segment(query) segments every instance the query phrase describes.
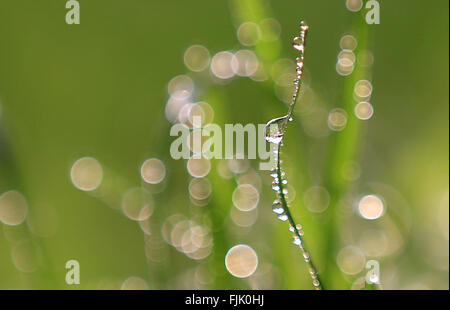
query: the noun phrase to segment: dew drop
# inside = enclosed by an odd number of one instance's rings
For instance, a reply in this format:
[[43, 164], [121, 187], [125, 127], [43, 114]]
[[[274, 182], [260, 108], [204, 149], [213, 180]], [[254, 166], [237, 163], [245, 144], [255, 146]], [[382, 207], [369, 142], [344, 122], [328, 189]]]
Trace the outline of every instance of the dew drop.
[[306, 32], [309, 28], [309, 26], [303, 21], [300, 22], [300, 27], [302, 32]]
[[272, 190], [276, 191], [277, 192], [281, 191], [280, 190], [280, 186], [276, 184], [273, 184], [272, 186]]
[[304, 41], [302, 37], [295, 37], [294, 39], [293, 46], [294, 48], [302, 53], [304, 52], [304, 43], [303, 43]]
[[286, 126], [286, 122], [287, 116], [277, 118], [273, 119], [266, 124], [265, 130], [265, 135], [266, 141], [271, 142], [269, 143], [279, 144], [282, 140], [284, 132], [284, 130]]
[[278, 215], [282, 215], [280, 214], [284, 213], [284, 209], [281, 207], [277, 208], [273, 208], [272, 211]]
[[282, 206], [281, 202], [279, 200], [275, 200], [272, 206], [272, 211], [278, 215], [280, 215], [284, 213], [284, 208]]
[[[302, 230], [302, 226], [301, 224], [297, 224], [296, 227], [298, 231]], [[290, 226], [289, 229], [289, 231], [294, 232], [295, 230], [293, 226]]]
[[286, 214], [282, 214], [278, 216], [278, 219], [282, 221], [287, 221], [288, 220], [288, 216]]
[[305, 251], [303, 254], [303, 255], [305, 262], [309, 262], [310, 261], [310, 257], [309, 253]]
[[293, 238], [293, 244], [296, 245], [300, 245], [301, 243], [301, 239], [299, 237], [295, 236]]

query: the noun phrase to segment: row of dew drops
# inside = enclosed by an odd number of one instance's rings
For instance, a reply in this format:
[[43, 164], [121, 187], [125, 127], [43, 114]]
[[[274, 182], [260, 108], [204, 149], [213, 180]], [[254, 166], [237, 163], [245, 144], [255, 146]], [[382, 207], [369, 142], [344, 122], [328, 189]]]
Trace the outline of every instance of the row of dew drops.
[[271, 170], [271, 177], [273, 178], [272, 189], [277, 193], [277, 197], [274, 201], [272, 207], [272, 211], [276, 214], [278, 219], [284, 222], [289, 220], [290, 224], [289, 230], [294, 233], [293, 240], [293, 244], [300, 247], [305, 262], [309, 264], [309, 271], [313, 284], [316, 289], [321, 289], [321, 285], [316, 270], [312, 265], [310, 255], [303, 244], [302, 237], [304, 233], [302, 226], [294, 223], [290, 217], [289, 212], [286, 208], [287, 204], [285, 197], [288, 193], [288, 189], [284, 187], [288, 182], [283, 171], [281, 171], [279, 156], [279, 147], [282, 143], [283, 136], [287, 125], [287, 121], [293, 121], [292, 114], [295, 103], [300, 89], [300, 85], [303, 72], [305, 44], [306, 35], [309, 27], [303, 20], [300, 24], [300, 35], [294, 38], [293, 42], [293, 46], [300, 54], [296, 59], [296, 77], [294, 81], [295, 88], [291, 103], [290, 103], [287, 115], [269, 121], [266, 126], [266, 138], [267, 142], [274, 144], [273, 150], [275, 157], [276, 167]]

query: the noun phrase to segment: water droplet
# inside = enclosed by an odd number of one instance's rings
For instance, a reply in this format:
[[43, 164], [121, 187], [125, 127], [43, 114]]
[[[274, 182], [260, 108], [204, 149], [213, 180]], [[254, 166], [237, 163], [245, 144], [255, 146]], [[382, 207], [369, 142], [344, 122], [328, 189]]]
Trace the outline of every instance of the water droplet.
[[279, 200], [275, 200], [272, 206], [272, 211], [278, 215], [280, 215], [284, 213], [284, 208], [282, 206], [281, 202]]
[[[296, 227], [298, 231], [302, 230], [302, 226], [301, 224], [297, 224]], [[289, 229], [289, 231], [294, 232], [295, 230], [293, 226], [290, 226]]]
[[271, 142], [269, 143], [279, 144], [282, 140], [284, 132], [284, 130], [286, 126], [286, 116], [285, 116], [273, 119], [266, 124], [266, 130], [265, 135], [266, 141]]
[[277, 208], [273, 208], [272, 211], [278, 215], [282, 215], [280, 214], [284, 213], [284, 209], [281, 207]]
[[294, 236], [293, 239], [293, 244], [295, 245], [299, 245], [301, 244], [301, 240], [298, 236]]
[[302, 32], [306, 32], [309, 28], [309, 26], [303, 21], [300, 22], [300, 27]]
[[286, 185], [288, 183], [287, 179], [283, 179], [282, 182], [282, 184]]
[[282, 221], [284, 221], [288, 220], [288, 216], [286, 214], [282, 214], [278, 216], [278, 219]]
[[310, 257], [309, 253], [305, 251], [303, 254], [303, 255], [305, 262], [309, 262], [310, 261]]
[[280, 186], [279, 185], [273, 184], [272, 186], [272, 190], [276, 191], [277, 192], [281, 191], [280, 190]]
[[314, 280], [312, 281], [314, 282], [312, 282], [315, 287], [319, 287], [320, 286], [320, 282], [316, 279]]
[[303, 53], [304, 51], [304, 47], [303, 40], [299, 37], [298, 37], [294, 38], [294, 40], [293, 47], [299, 51]]

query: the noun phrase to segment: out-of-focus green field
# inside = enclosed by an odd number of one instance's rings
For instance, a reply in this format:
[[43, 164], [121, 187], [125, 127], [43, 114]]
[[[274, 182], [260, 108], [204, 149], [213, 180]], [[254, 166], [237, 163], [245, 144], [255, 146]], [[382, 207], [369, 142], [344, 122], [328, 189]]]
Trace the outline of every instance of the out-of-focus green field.
[[[449, 256], [449, 109], [449, 32], [448, 1], [380, 1], [381, 17], [379, 26], [364, 23], [365, 8], [356, 14], [346, 9], [346, 1], [262, 1], [258, 0], [208, 1], [131, 1], [81, 0], [81, 25], [67, 25], [65, 0], [0, 0], [0, 289], [110, 289], [131, 288], [176, 289], [313, 289], [301, 252], [292, 244], [288, 224], [277, 220], [271, 209], [274, 196], [268, 171], [258, 170], [259, 160], [235, 161], [210, 160], [211, 169], [206, 177], [188, 168], [186, 159], [172, 160], [169, 150], [175, 138], [169, 135], [172, 124], [167, 118], [168, 84], [175, 76], [187, 75], [194, 84], [191, 102], [206, 102], [214, 113], [213, 124], [262, 124], [286, 113], [287, 105], [282, 101], [290, 91], [278, 70], [297, 57], [291, 43], [303, 18], [310, 26], [306, 48], [304, 88], [296, 107], [295, 121], [289, 124], [282, 157], [290, 187], [290, 209], [305, 231], [304, 237], [326, 289], [360, 288], [367, 271], [364, 264], [372, 259], [379, 262], [383, 289], [449, 289]], [[201, 72], [190, 71], [182, 56], [192, 44], [204, 46], [212, 57], [222, 51], [236, 52], [243, 49], [254, 52], [268, 79], [263, 81], [237, 76], [223, 81], [208, 67]], [[353, 53], [358, 57], [352, 74], [343, 77], [336, 70], [341, 38], [348, 33], [359, 43]], [[255, 46], [244, 46], [237, 36], [237, 28], [246, 21], [259, 25], [268, 18], [274, 32], [268, 39], [263, 29]], [[82, 157], [93, 157], [90, 168], [100, 165], [102, 173], [85, 170], [81, 177], [102, 179], [99, 187], [92, 191], [78, 189], [74, 163]], [[141, 174], [141, 167], [148, 158], [157, 158], [164, 164], [164, 180], [147, 184]], [[257, 193], [257, 208], [246, 211], [233, 198], [237, 185], [246, 183]], [[73, 259], [80, 263], [81, 284], [66, 285], [66, 262]], [[374, 114], [367, 120], [358, 119], [353, 110], [358, 101], [370, 101]], [[355, 98], [354, 85], [358, 80], [368, 80], [373, 90], [364, 100]], [[225, 264], [227, 250], [238, 244], [248, 245], [252, 250], [245, 247]], [[382, 208], [375, 220], [369, 220], [364, 208]], [[333, 111], [346, 118], [344, 124], [333, 124]], [[373, 64], [361, 65], [363, 53], [373, 56]], [[154, 166], [149, 175], [161, 174], [161, 166]], [[257, 270], [250, 277], [238, 278], [253, 269]]]

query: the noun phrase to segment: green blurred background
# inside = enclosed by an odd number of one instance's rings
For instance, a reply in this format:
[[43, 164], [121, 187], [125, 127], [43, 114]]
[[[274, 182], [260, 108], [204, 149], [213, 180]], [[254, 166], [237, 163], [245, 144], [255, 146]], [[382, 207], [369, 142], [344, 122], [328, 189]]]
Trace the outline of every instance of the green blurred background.
[[[275, 195], [271, 190], [269, 172], [258, 170], [258, 159], [236, 163], [245, 167], [235, 170], [236, 162], [211, 161], [211, 169], [206, 178], [212, 194], [196, 202], [188, 190], [192, 178], [184, 160], [171, 159], [169, 149], [174, 138], [169, 135], [171, 124], [164, 113], [169, 98], [168, 81], [181, 74], [196, 85], [189, 100], [207, 102], [214, 111], [214, 124], [262, 124], [287, 112], [282, 94], [290, 93], [272, 67], [297, 57], [291, 43], [302, 18], [311, 26], [306, 47], [305, 86], [296, 109], [295, 121], [290, 123], [282, 156], [294, 198], [290, 205], [295, 218], [304, 226], [304, 237], [326, 289], [359, 289], [366, 272], [365, 261], [379, 261], [383, 289], [449, 289], [448, 99], [448, 0], [417, 1], [380, 1], [380, 25], [367, 25], [364, 20], [367, 9], [351, 13], [345, 1], [273, 1], [251, 0], [215, 1], [133, 1], [80, 0], [81, 24], [67, 25], [65, 0], [0, 0], [0, 196], [0, 289], [109, 289], [132, 288], [169, 289], [313, 289], [299, 250], [292, 244], [288, 224], [278, 221], [270, 208]], [[191, 45], [203, 45], [212, 57], [220, 51], [252, 50], [268, 80], [236, 76], [222, 81], [208, 69], [193, 73], [184, 63], [184, 53]], [[94, 157], [103, 169], [102, 185], [92, 191], [79, 190], [70, 179], [73, 162], [85, 156]], [[362, 65], [359, 57], [351, 74], [342, 76], [335, 69], [341, 38], [349, 33], [358, 43], [353, 55], [373, 55], [373, 64]], [[375, 113], [365, 121], [355, 117], [354, 84], [360, 79], [369, 80], [374, 89], [369, 100]], [[238, 211], [232, 200], [233, 192], [245, 175], [260, 197], [256, 210]], [[149, 158], [159, 158], [165, 167], [165, 179], [157, 185], [143, 182], [140, 166]], [[129, 202], [143, 204], [153, 213], [142, 221], [132, 220], [124, 208], [124, 199], [132, 188], [140, 193]], [[382, 201], [383, 214], [373, 221], [361, 217], [361, 198], [367, 194]], [[239, 40], [237, 30], [241, 24], [261, 25], [268, 17], [273, 28], [268, 40], [263, 27], [259, 37]], [[81, 285], [66, 285], [66, 262], [73, 258], [81, 264]], [[226, 269], [225, 254], [236, 244], [250, 245], [252, 252], [244, 249]], [[330, 125], [330, 110], [346, 117], [346, 123], [337, 129]], [[181, 226], [200, 228], [200, 248]], [[22, 220], [7, 222], [10, 213], [24, 212]], [[247, 278], [235, 277], [253, 268], [257, 270]]]

